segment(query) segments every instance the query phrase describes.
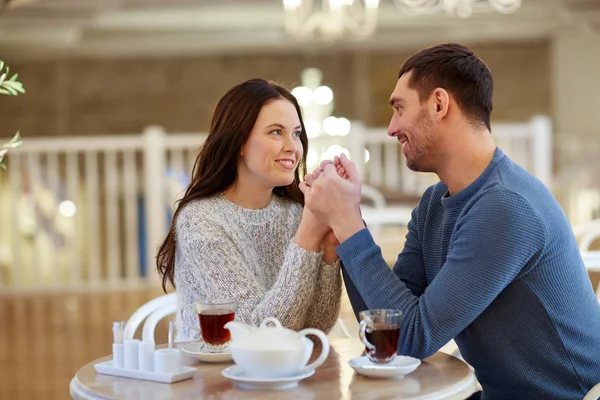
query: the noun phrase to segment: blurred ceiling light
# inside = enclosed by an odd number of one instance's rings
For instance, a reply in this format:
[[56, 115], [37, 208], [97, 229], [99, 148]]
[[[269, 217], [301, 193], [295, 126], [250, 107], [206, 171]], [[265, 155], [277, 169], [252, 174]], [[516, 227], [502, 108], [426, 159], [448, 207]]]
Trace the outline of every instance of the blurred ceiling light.
[[317, 151], [313, 149], [309, 149], [306, 156], [306, 161], [307, 167], [311, 170], [315, 168], [319, 163], [319, 156]]
[[69, 218], [73, 217], [76, 213], [76, 206], [73, 201], [68, 200], [64, 200], [59, 203], [58, 209], [60, 214], [64, 216]]
[[[302, 85], [294, 88], [291, 92], [297, 99], [302, 109], [306, 131], [309, 139], [316, 138], [324, 133], [330, 136], [345, 136], [349, 134], [351, 130], [351, 122], [345, 118], [338, 118], [331, 115], [334, 108], [334, 93], [330, 87], [322, 85], [322, 71], [316, 68], [307, 68], [302, 71], [301, 76]], [[352, 0], [339, 0], [341, 4]]]
[[321, 131], [321, 127], [319, 122], [315, 120], [306, 120], [305, 123], [305, 127], [307, 134], [307, 136], [309, 139], [318, 137], [320, 135]]
[[333, 116], [329, 116], [323, 120], [322, 126], [325, 133], [330, 136], [345, 136], [349, 134], [351, 130], [351, 123], [348, 119], [344, 118], [337, 118]]
[[[287, 32], [297, 39], [308, 40], [319, 38], [331, 41], [348, 34], [359, 37], [364, 37], [372, 35], [377, 27], [379, 0], [321, 0], [320, 5], [318, 0], [283, 0], [285, 15], [285, 24]], [[393, 0], [397, 7], [413, 14], [431, 14], [442, 12], [462, 18], [469, 18], [473, 13], [488, 12], [497, 12], [505, 14], [517, 11], [521, 6], [521, 0]]]
[[351, 156], [350, 153], [348, 149], [336, 144], [329, 146], [326, 151], [326, 152], [323, 153], [321, 157], [321, 161], [326, 160], [333, 160], [335, 156], [340, 156], [341, 154], [345, 154], [350, 160]]

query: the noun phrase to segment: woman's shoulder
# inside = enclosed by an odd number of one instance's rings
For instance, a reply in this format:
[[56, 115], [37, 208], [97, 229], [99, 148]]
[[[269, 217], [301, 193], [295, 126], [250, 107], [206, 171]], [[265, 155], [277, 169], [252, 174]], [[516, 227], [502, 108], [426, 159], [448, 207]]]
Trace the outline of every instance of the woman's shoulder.
[[221, 207], [219, 205], [219, 196], [213, 196], [202, 199], [194, 200], [188, 203], [179, 211], [176, 222], [178, 229], [188, 226], [193, 227], [196, 231], [199, 227], [215, 225], [218, 221], [219, 212]]

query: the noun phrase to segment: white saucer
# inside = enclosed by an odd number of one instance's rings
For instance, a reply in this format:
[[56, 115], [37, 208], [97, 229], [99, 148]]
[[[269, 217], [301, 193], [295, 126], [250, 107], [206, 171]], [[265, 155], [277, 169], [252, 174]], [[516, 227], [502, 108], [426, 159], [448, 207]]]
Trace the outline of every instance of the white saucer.
[[305, 370], [294, 376], [278, 378], [256, 378], [247, 376], [241, 367], [237, 365], [233, 365], [223, 370], [221, 375], [236, 382], [238, 386], [250, 389], [290, 389], [298, 386], [300, 380], [305, 379], [311, 376], [315, 373], [314, 369]]
[[387, 364], [377, 364], [373, 363], [365, 356], [354, 358], [349, 361], [350, 366], [358, 373], [367, 376], [377, 378], [399, 378], [409, 374], [418, 368], [421, 363], [421, 360], [411, 357], [397, 355], [393, 361]]
[[225, 349], [225, 351], [221, 353], [211, 353], [207, 348], [205, 342], [195, 342], [184, 345], [181, 349], [181, 351], [193, 358], [199, 361], [207, 363], [221, 363], [231, 361], [232, 359], [231, 349], [229, 348]]

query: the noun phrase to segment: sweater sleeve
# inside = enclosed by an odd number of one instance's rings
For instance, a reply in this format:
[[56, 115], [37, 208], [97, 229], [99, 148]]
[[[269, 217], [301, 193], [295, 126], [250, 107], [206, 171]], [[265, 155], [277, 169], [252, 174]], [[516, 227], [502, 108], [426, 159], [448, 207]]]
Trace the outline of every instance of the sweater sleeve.
[[[397, 276], [415, 296], [419, 296], [423, 294], [427, 285], [423, 259], [421, 242], [419, 238], [417, 221], [419, 206], [412, 211], [411, 219], [408, 224], [408, 233], [407, 233], [404, 247], [393, 267], [393, 271]], [[342, 266], [345, 286], [357, 320], [359, 320], [359, 312], [367, 309], [365, 302], [358, 291], [346, 269]], [[381, 256], [381, 250], [377, 245], [377, 253]]]
[[322, 260], [319, 269], [315, 293], [311, 304], [307, 313], [306, 328], [316, 328], [328, 333], [335, 324], [339, 316], [341, 301], [341, 281], [340, 262], [338, 258], [333, 264], [327, 264]]
[[407, 285], [388, 267], [368, 230], [364, 229], [340, 245], [338, 253], [349, 275], [368, 308], [395, 308], [403, 311], [399, 351], [403, 354], [423, 359], [433, 354], [464, 329], [485, 310], [507, 285], [511, 283], [523, 268], [534, 264], [541, 254], [545, 243], [545, 231], [540, 218], [523, 198], [514, 193], [502, 189], [498, 189], [483, 195], [459, 221], [444, 264], [440, 271], [421, 296], [414, 295]]
[[358, 289], [354, 284], [350, 276], [346, 267], [341, 262], [342, 268], [342, 273], [343, 279], [347, 294], [349, 299], [356, 318], [358, 321], [360, 320], [359, 315], [360, 312], [368, 309], [368, 308]]
[[419, 206], [412, 210], [411, 219], [408, 224], [408, 231], [405, 240], [405, 244], [403, 249], [399, 255], [395, 264], [393, 270], [396, 275], [411, 291], [414, 296], [419, 296], [424, 293], [427, 283], [424, 266], [421, 242], [419, 238], [417, 225], [418, 221]]
[[304, 328], [307, 312], [314, 294], [318, 268], [323, 254], [304, 250], [295, 244], [292, 239], [287, 245], [282, 266], [273, 286], [268, 290], [259, 282], [245, 261], [243, 255], [234, 242], [218, 224], [212, 221], [195, 219], [182, 221], [178, 224], [177, 239], [179, 254], [182, 258], [178, 290], [185, 285], [187, 292], [195, 292], [210, 298], [231, 298], [237, 301], [236, 319], [248, 324], [258, 325], [267, 317], [277, 317], [285, 327], [295, 330]]

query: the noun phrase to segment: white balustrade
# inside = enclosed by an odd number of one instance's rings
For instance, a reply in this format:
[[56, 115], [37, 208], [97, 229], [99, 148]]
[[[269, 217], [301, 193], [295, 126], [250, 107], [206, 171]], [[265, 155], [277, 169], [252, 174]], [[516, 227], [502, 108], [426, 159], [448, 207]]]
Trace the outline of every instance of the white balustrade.
[[[194, 162], [205, 138], [206, 133], [167, 133], [161, 127], [150, 126], [141, 134], [41, 138], [25, 137], [22, 147], [10, 151], [6, 157], [9, 171], [0, 171], [0, 220], [3, 226], [0, 232], [0, 291], [13, 291], [69, 289], [82, 290], [127, 287], [134, 285], [158, 285], [155, 261], [157, 247], [165, 237], [175, 201], [182, 196], [190, 179]], [[352, 133], [343, 137], [318, 137], [310, 140], [312, 148], [325, 148], [335, 140], [349, 152], [369, 189], [401, 192], [410, 196], [418, 196], [438, 178], [429, 174], [415, 173], [406, 167], [400, 144], [382, 128], [367, 128], [359, 122], [352, 122]], [[535, 117], [527, 124], [498, 124], [493, 126], [493, 136], [501, 147], [516, 161], [551, 186], [552, 175], [552, 127], [547, 117]], [[386, 204], [386, 211], [376, 207], [365, 212], [367, 217], [372, 214], [374, 223], [381, 224], [390, 223], [401, 224], [408, 221], [410, 208], [400, 208], [395, 204]], [[384, 218], [385, 213], [398, 209], [398, 218]]]

